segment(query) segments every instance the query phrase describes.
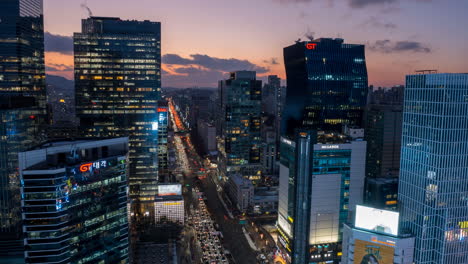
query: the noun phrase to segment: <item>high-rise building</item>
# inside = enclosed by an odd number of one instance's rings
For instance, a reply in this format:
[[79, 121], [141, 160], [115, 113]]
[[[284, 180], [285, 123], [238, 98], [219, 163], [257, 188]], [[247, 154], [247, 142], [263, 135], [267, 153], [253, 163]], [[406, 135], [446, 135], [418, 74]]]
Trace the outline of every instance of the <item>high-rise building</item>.
[[401, 225], [403, 230], [407, 230], [415, 235], [415, 263], [421, 264], [428, 263], [468, 263], [468, 125], [467, 113], [468, 109], [468, 74], [444, 74], [425, 73], [406, 76], [406, 82], [404, 98], [401, 160], [398, 197], [401, 211]]
[[168, 133], [169, 119], [168, 115], [169, 111], [168, 102], [165, 100], [160, 100], [158, 103], [158, 144], [158, 171], [159, 169], [158, 177], [164, 176], [162, 177], [167, 177], [169, 173], [168, 168]]
[[19, 153], [19, 168], [21, 179], [21, 198], [25, 250], [24, 255], [26, 263], [117, 263], [121, 264], [128, 263], [128, 213], [127, 209], [128, 197], [127, 181], [128, 169], [128, 138], [115, 138], [104, 140], [91, 140], [67, 141], [47, 143], [36, 149]]
[[281, 149], [278, 215], [278, 221], [279, 233], [278, 240], [280, 247], [279, 255], [288, 263], [300, 264], [309, 263], [338, 263], [342, 252], [341, 247], [343, 224], [353, 218], [355, 205], [362, 203], [362, 195], [364, 188], [366, 142], [361, 138], [353, 139], [345, 135], [316, 133], [316, 131], [298, 130], [294, 141], [281, 137]]
[[[280, 180], [278, 219], [280, 234], [278, 238], [281, 249], [278, 253], [289, 263], [299, 264], [319, 262], [338, 263], [342, 252], [341, 248], [343, 224], [352, 218], [354, 205], [362, 202], [364, 187], [366, 144], [363, 138], [362, 122], [367, 96], [367, 73], [363, 45], [347, 44], [341, 39], [331, 39], [326, 38], [305, 42], [299, 42], [284, 49], [284, 55], [287, 79], [287, 94], [282, 117], [280, 151]], [[342, 130], [347, 134], [339, 134]]]
[[220, 148], [220, 172], [228, 176], [234, 173], [238, 173], [251, 180], [260, 180], [261, 176], [260, 156], [261, 152], [261, 96], [262, 82], [256, 79], [256, 72], [252, 71], [238, 71], [232, 72], [229, 79], [219, 82], [220, 106], [222, 114], [221, 122], [222, 130], [223, 148]]
[[44, 51], [43, 10], [43, 0], [3, 0], [0, 12], [1, 21], [0, 26], [0, 92], [1, 96], [31, 96], [35, 98], [34, 106], [44, 112], [46, 101]]
[[366, 162], [366, 180], [365, 203], [370, 206], [377, 208], [395, 210], [397, 209], [398, 179], [400, 163], [401, 141], [402, 117], [402, 109], [403, 87], [399, 86], [387, 90], [379, 89], [370, 91], [369, 96], [370, 100], [365, 112], [365, 139], [368, 144]]
[[157, 166], [158, 148], [158, 109], [157, 105], [160, 95], [161, 75], [161, 27], [159, 22], [141, 21], [125, 21], [118, 18], [104, 17], [91, 17], [82, 21], [82, 32], [74, 34], [75, 87], [76, 93], [76, 109], [77, 115], [80, 119], [80, 127], [84, 137], [112, 137], [129, 136], [129, 144], [130, 172], [129, 176], [130, 196], [134, 204], [139, 204], [152, 209], [157, 186], [158, 170]]
[[284, 48], [284, 55], [287, 79], [287, 87], [286, 106], [283, 111], [282, 122], [282, 134], [294, 135], [294, 129], [300, 126], [327, 131], [341, 131], [343, 125], [362, 127], [363, 114], [366, 103], [368, 84], [364, 45], [346, 44], [343, 39], [333, 39], [323, 38], [307, 42], [298, 42], [291, 46]]
[[45, 123], [46, 113], [46, 98], [44, 56], [43, 7], [43, 0], [3, 0], [0, 5], [0, 127], [0, 263], [18, 263], [22, 261], [21, 216], [18, 165], [18, 153], [37, 144], [42, 140], [41, 125]]

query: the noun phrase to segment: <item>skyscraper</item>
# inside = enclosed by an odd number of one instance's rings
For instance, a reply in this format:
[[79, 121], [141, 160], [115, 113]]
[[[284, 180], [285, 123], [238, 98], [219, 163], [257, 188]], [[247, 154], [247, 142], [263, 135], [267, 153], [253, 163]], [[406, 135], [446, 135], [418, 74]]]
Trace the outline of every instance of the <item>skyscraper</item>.
[[157, 102], [160, 96], [161, 78], [160, 74], [161, 60], [161, 28], [159, 22], [141, 21], [124, 21], [118, 18], [104, 17], [91, 17], [82, 21], [82, 32], [74, 34], [75, 79], [76, 97], [76, 109], [77, 115], [80, 119], [80, 126], [85, 137], [112, 137], [129, 136], [129, 144], [130, 172], [129, 176], [130, 196], [133, 202], [142, 202], [151, 209], [157, 190], [158, 122]]
[[366, 108], [365, 115], [365, 127], [366, 129], [365, 138], [368, 143], [366, 161], [366, 182], [365, 203], [373, 207], [382, 209], [397, 210], [398, 179], [400, 163], [401, 142], [403, 91], [403, 87], [399, 86], [386, 90], [380, 88], [369, 93], [370, 102]]
[[415, 237], [415, 262], [419, 264], [428, 263], [468, 263], [468, 120], [467, 116], [468, 108], [468, 74], [432, 74], [407, 75], [404, 100], [402, 142], [399, 187], [398, 194], [402, 219], [401, 225], [403, 229], [411, 231]]
[[282, 134], [294, 135], [294, 128], [301, 126], [328, 131], [341, 131], [343, 125], [362, 127], [363, 112], [366, 104], [368, 80], [365, 58], [364, 45], [350, 44], [345, 44], [343, 39], [335, 39], [324, 38], [306, 42], [298, 42], [291, 46], [284, 48], [284, 55], [287, 79], [287, 87], [286, 106], [283, 112], [282, 123]]
[[41, 139], [40, 126], [45, 122], [46, 96], [44, 68], [44, 50], [43, 11], [42, 0], [5, 0], [1, 2], [0, 15], [0, 163], [0, 259], [12, 263], [18, 263], [14, 257], [9, 258], [4, 255], [17, 255], [22, 250], [21, 229], [20, 223], [21, 219], [18, 166], [18, 153], [39, 143]]
[[27, 263], [98, 263], [121, 264], [128, 263], [128, 231], [127, 210], [128, 138], [116, 138], [104, 140], [87, 140], [47, 143], [36, 149], [20, 153], [19, 157], [21, 180], [21, 188], [24, 241], [25, 247], [24, 257]]
[[[367, 95], [367, 73], [363, 45], [345, 44], [343, 40], [323, 38], [307, 42], [299, 42], [284, 49], [284, 55], [287, 79], [287, 93], [282, 117], [280, 148], [280, 175], [278, 221], [280, 233], [278, 240], [282, 246], [279, 254], [289, 263], [299, 264], [321, 262], [338, 263], [340, 259], [343, 224], [352, 217], [355, 204], [362, 203], [362, 195], [364, 186], [366, 142], [362, 139], [364, 134], [362, 129], [354, 129], [362, 127], [363, 116]], [[340, 134], [341, 130], [348, 134]]]
[[261, 140], [261, 96], [262, 82], [256, 79], [256, 73], [253, 71], [238, 71], [231, 73], [230, 79], [219, 82], [219, 88], [222, 117], [222, 137], [224, 141], [224, 149], [220, 149], [221, 152], [220, 171], [228, 176], [234, 173], [239, 173], [243, 176], [253, 180], [260, 180], [261, 174], [260, 166]]
[[317, 133], [314, 131], [298, 130], [294, 141], [283, 137], [281, 139], [280, 181], [279, 186], [278, 218], [280, 255], [288, 263], [300, 264], [309, 263], [336, 263], [340, 260], [343, 225], [353, 217], [355, 205], [362, 203], [362, 195], [364, 188], [366, 142], [361, 138], [353, 139], [346, 135]]

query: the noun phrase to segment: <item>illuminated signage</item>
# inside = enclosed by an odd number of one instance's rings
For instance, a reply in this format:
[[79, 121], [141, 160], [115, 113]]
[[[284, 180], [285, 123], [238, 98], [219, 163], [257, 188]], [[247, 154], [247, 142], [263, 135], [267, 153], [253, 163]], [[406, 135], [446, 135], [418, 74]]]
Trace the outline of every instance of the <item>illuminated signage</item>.
[[365, 229], [370, 231], [397, 236], [398, 235], [399, 217], [399, 213], [391, 211], [378, 209], [357, 205], [356, 210], [355, 227], [358, 228]]
[[92, 165], [92, 163], [87, 163], [80, 165], [79, 169], [81, 172], [85, 172], [89, 171]]
[[386, 242], [382, 241], [380, 241], [376, 238], [378, 237], [372, 237], [371, 240], [372, 242], [386, 245], [394, 247], [396, 246], [396, 242], [395, 241], [387, 240]]
[[159, 128], [158, 122], [152, 122], [152, 129], [153, 131], [158, 130], [158, 126]]
[[167, 185], [158, 185], [158, 195], [161, 196], [180, 195], [182, 194], [182, 188], [181, 184], [171, 184]]
[[167, 112], [168, 111], [167, 108], [158, 107], [157, 110], [159, 112]]
[[306, 48], [310, 50], [314, 50], [316, 48], [317, 44], [318, 43], [307, 43], [306, 46]]
[[321, 149], [338, 149], [341, 147], [338, 145], [321, 145]]
[[287, 144], [293, 146], [293, 142], [290, 140], [283, 138], [281, 138], [281, 140], [282, 142]]
[[394, 263], [394, 248], [381, 245], [357, 239], [355, 240], [354, 255], [354, 264], [371, 263]]
[[98, 161], [93, 163], [85, 163], [81, 165], [80, 166], [79, 168], [80, 172], [87, 172], [91, 170], [92, 169], [98, 169], [107, 167], [107, 161], [103, 160], [102, 161]]
[[176, 205], [180, 205], [183, 203], [179, 202], [174, 202], [170, 203], [165, 203], [163, 204], [167, 206]]

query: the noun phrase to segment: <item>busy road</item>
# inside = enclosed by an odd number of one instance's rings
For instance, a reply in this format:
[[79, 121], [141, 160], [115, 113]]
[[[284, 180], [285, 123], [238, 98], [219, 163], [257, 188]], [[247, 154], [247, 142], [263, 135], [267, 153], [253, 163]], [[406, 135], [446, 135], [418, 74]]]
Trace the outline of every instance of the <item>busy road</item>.
[[[191, 192], [198, 188], [206, 197], [206, 209], [209, 214], [214, 220], [224, 238], [222, 240], [222, 245], [232, 254], [233, 260], [229, 261], [239, 264], [244, 263], [257, 263], [258, 252], [249, 243], [243, 230], [243, 224], [240, 224], [239, 219], [229, 217], [231, 214], [220, 199], [217, 187], [212, 178], [216, 172], [207, 167], [205, 168], [201, 158], [196, 151], [190, 139], [190, 133], [179, 133], [186, 130], [184, 124], [181, 122], [173, 102], [169, 99], [169, 107], [174, 124], [174, 130], [177, 130], [175, 143], [179, 153], [180, 163], [183, 167], [185, 174], [185, 178], [184, 182], [192, 187]], [[209, 175], [198, 181], [197, 173], [201, 170]], [[208, 247], [202, 248], [210, 252], [211, 248], [217, 249], [216, 241], [211, 246], [208, 241]], [[208, 253], [202, 256], [203, 261], [210, 258], [213, 253]], [[221, 262], [216, 261], [213, 263], [223, 263], [223, 256], [220, 254]], [[190, 183], [197, 182], [197, 187], [192, 186]], [[213, 231], [208, 223], [207, 230]], [[191, 218], [188, 222], [192, 220], [197, 221], [201, 221], [198, 219]]]

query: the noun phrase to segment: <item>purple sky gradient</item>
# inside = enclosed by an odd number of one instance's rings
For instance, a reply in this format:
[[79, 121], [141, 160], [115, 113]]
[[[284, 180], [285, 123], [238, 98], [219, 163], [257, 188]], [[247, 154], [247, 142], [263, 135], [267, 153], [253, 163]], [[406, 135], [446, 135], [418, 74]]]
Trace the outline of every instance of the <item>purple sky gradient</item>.
[[[235, 1], [214, 0], [45, 0], [45, 30], [54, 35], [70, 36], [75, 32], [80, 32], [81, 20], [89, 15], [81, 5], [87, 4], [95, 16], [116, 16], [125, 19], [149, 20], [162, 22], [162, 54], [175, 54], [187, 59], [192, 59], [191, 55], [200, 54], [212, 58], [226, 59], [235, 58], [233, 67], [246, 60], [259, 69], [269, 69], [260, 75], [277, 74], [284, 78], [284, 70], [282, 48], [289, 45], [299, 38], [306, 39], [304, 34], [311, 33], [315, 37], [341, 37], [348, 43], [359, 43], [366, 44], [366, 56], [369, 73], [369, 83], [378, 86], [389, 86], [404, 83], [404, 76], [420, 69], [437, 69], [441, 72], [468, 72], [468, 36], [467, 32], [468, 20], [465, 10], [468, 10], [468, 1], [456, 0], [242, 0]], [[231, 70], [228, 65], [224, 69], [207, 68], [196, 61], [191, 65], [164, 64], [163, 86], [185, 87], [192, 86], [215, 86], [218, 78], [225, 76], [225, 70]], [[71, 53], [54, 46], [54, 52], [48, 52], [46, 60], [50, 69], [56, 65], [72, 65]], [[69, 67], [60, 67], [60, 69], [49, 73], [72, 77]]]

